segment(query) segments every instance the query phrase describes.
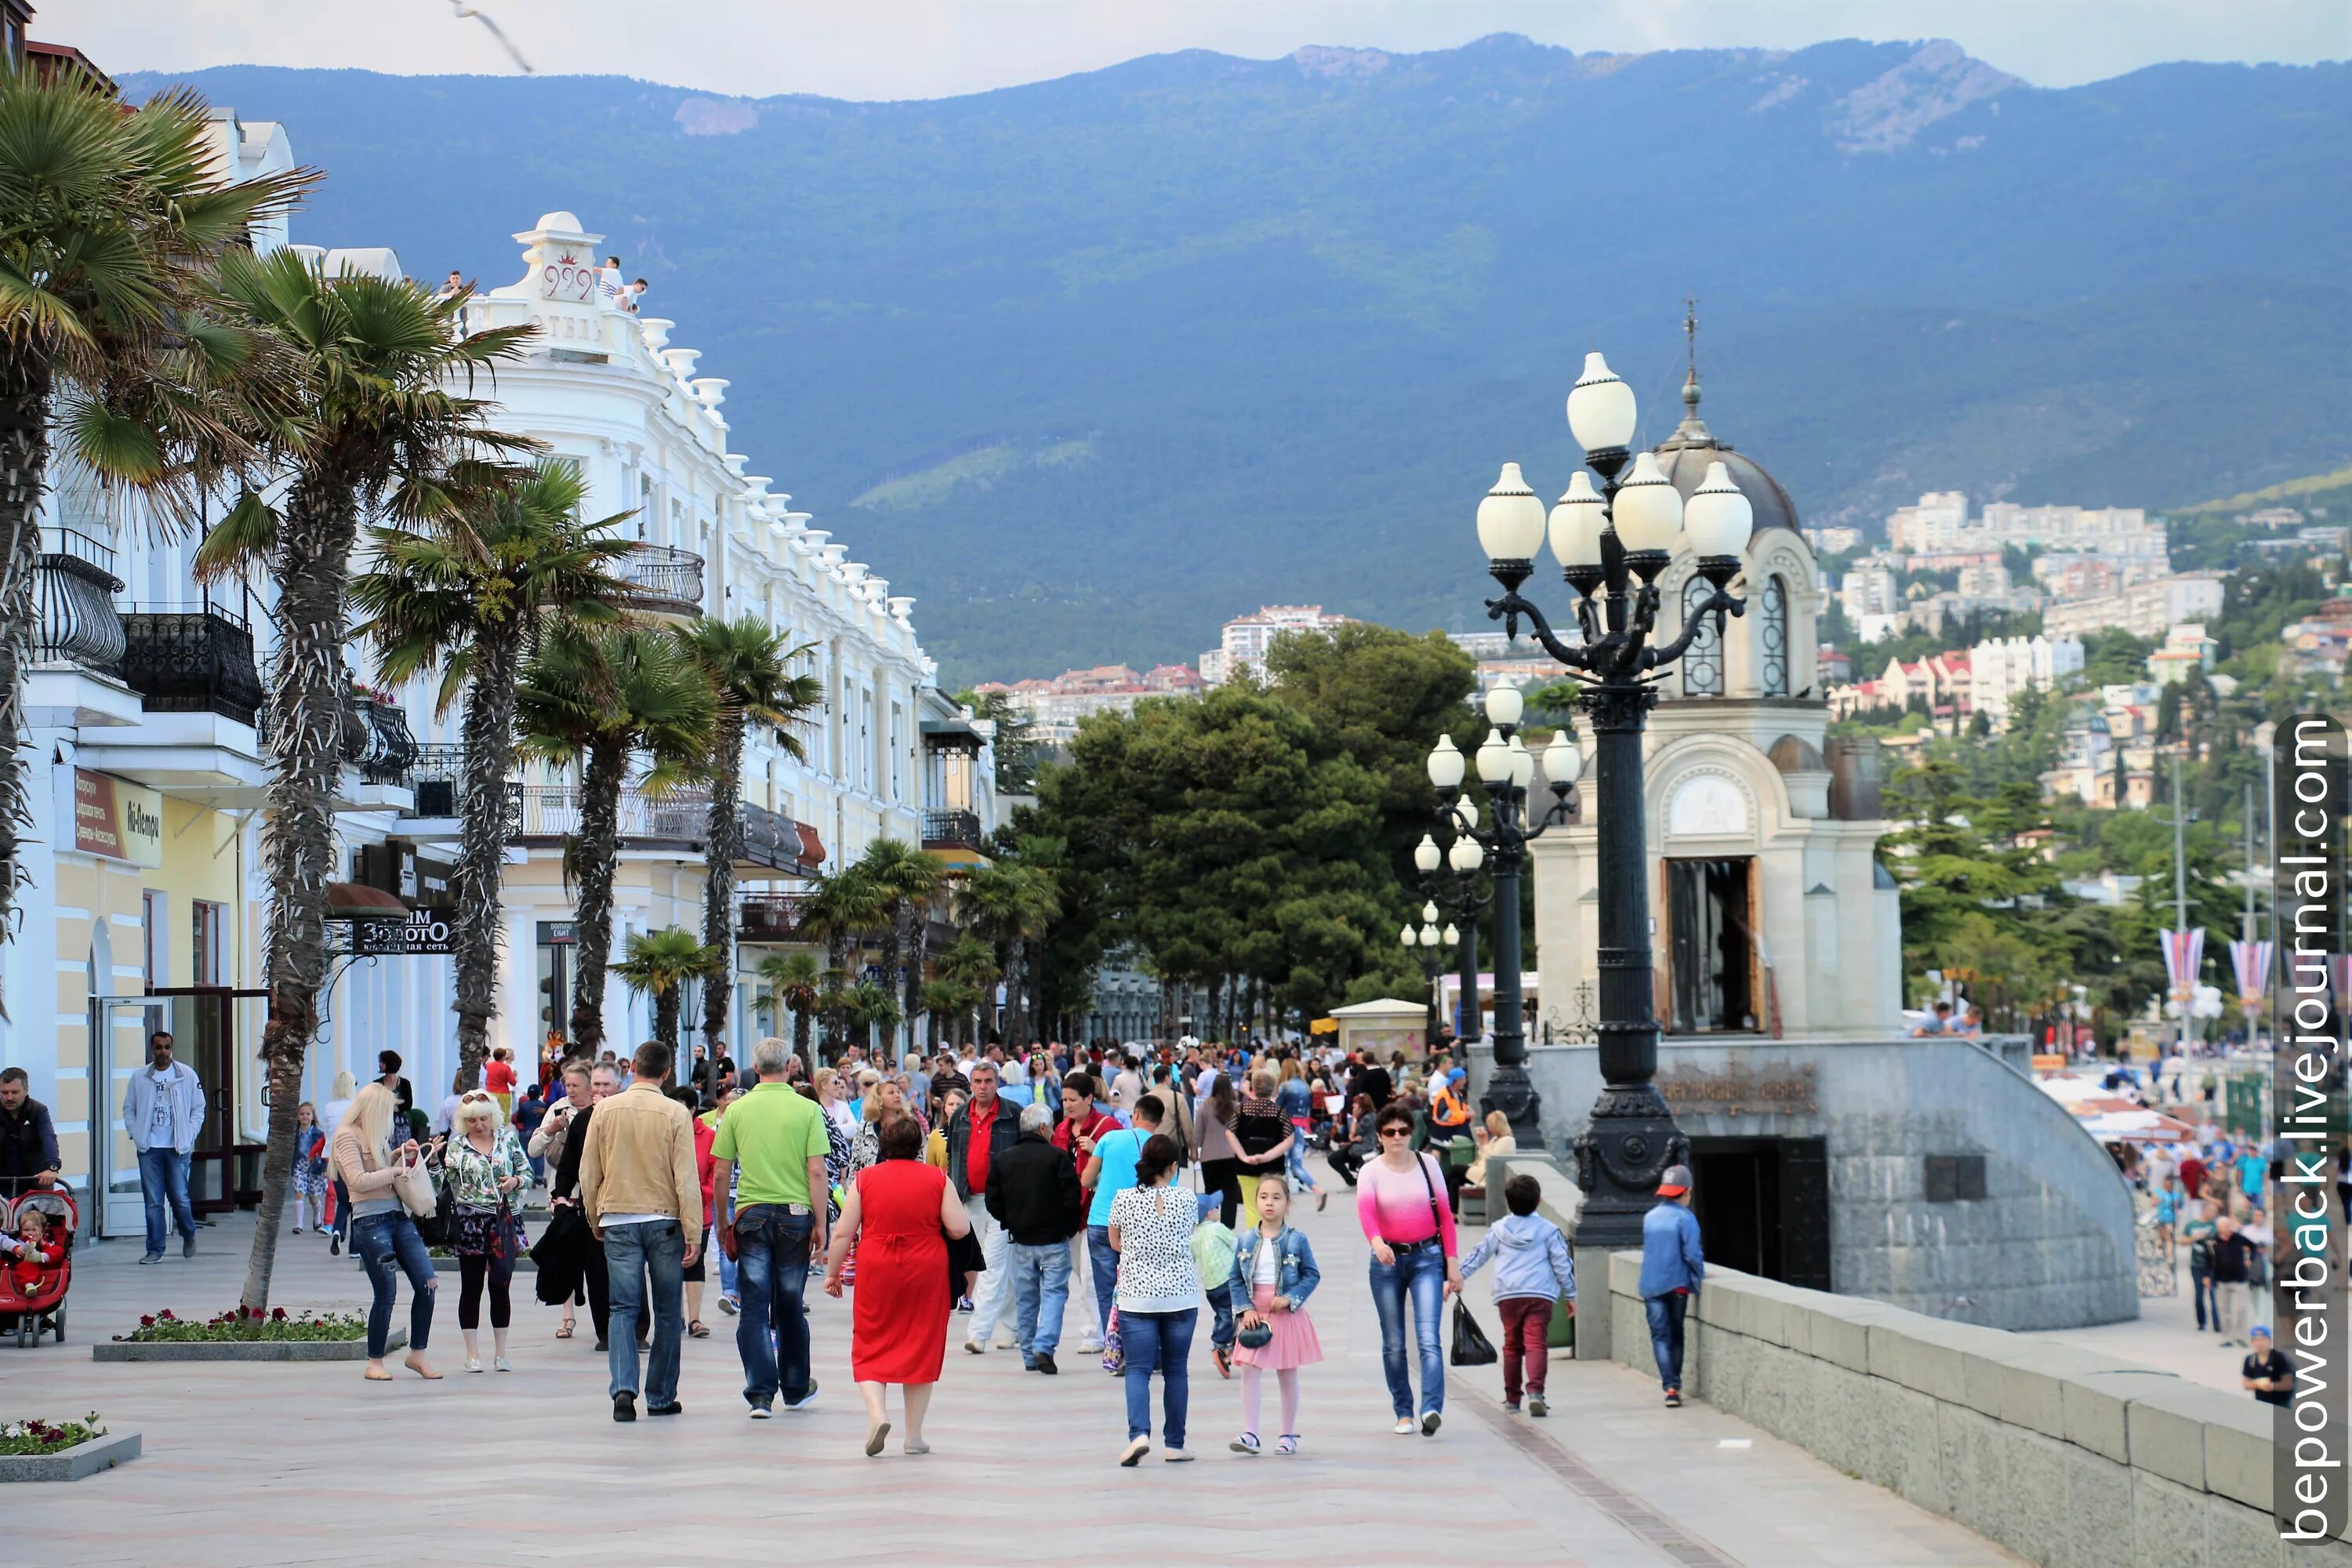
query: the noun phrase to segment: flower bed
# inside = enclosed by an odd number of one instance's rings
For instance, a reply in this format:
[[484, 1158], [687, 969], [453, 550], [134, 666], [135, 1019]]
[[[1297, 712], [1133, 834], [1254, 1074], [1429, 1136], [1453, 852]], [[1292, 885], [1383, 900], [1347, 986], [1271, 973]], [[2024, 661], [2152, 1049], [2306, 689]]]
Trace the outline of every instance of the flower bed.
[[253, 1310], [241, 1306], [204, 1321], [177, 1318], [169, 1309], [140, 1318], [140, 1326], [130, 1333], [112, 1336], [115, 1342], [138, 1343], [339, 1342], [365, 1339], [365, 1318], [354, 1312], [310, 1311], [289, 1314], [284, 1307]]
[[107, 1435], [97, 1412], [91, 1412], [84, 1419], [53, 1422], [32, 1416], [0, 1424], [0, 1458], [54, 1454]]

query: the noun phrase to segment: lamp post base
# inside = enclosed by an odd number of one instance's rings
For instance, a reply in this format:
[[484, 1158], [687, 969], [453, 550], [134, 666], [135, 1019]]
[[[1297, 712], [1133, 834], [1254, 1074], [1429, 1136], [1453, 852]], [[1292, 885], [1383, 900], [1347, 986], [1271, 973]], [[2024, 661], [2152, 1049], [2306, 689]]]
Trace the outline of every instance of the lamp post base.
[[1622, 1248], [1641, 1246], [1643, 1218], [1656, 1203], [1656, 1189], [1666, 1167], [1689, 1161], [1690, 1140], [1676, 1125], [1654, 1083], [1644, 1082], [1604, 1087], [1573, 1149], [1576, 1180], [1584, 1195], [1574, 1240], [1577, 1247]]
[[1543, 1146], [1540, 1121], [1541, 1098], [1521, 1063], [1498, 1064], [1493, 1070], [1480, 1105], [1481, 1116], [1499, 1110], [1509, 1122], [1516, 1145], [1522, 1150], [1539, 1151]]

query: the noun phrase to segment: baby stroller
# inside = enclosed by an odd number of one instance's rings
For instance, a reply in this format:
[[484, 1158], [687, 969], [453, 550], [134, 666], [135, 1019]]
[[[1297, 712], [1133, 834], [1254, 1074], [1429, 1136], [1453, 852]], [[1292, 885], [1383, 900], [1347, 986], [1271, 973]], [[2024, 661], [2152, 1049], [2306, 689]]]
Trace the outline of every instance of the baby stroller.
[[65, 1301], [71, 1281], [71, 1253], [79, 1217], [71, 1195], [60, 1187], [29, 1190], [12, 1203], [0, 1199], [0, 1215], [5, 1215], [7, 1234], [15, 1237], [28, 1208], [48, 1215], [47, 1244], [60, 1250], [59, 1261], [34, 1268], [14, 1258], [0, 1258], [0, 1335], [13, 1331], [19, 1348], [30, 1348], [47, 1331], [63, 1342], [67, 1317]]

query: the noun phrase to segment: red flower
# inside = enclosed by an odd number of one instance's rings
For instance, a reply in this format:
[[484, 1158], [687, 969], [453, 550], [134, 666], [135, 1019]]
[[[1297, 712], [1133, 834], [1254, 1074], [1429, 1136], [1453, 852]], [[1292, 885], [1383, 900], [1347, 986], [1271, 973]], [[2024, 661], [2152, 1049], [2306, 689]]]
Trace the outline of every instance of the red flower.
[[140, 1319], [140, 1323], [142, 1328], [154, 1326], [157, 1321], [152, 1315], [142, 1315]]
[[173, 1312], [168, 1309], [161, 1310], [159, 1315], [162, 1321], [176, 1321]]
[[287, 1313], [281, 1306], [271, 1310], [270, 1316], [273, 1321], [284, 1321], [287, 1318]]

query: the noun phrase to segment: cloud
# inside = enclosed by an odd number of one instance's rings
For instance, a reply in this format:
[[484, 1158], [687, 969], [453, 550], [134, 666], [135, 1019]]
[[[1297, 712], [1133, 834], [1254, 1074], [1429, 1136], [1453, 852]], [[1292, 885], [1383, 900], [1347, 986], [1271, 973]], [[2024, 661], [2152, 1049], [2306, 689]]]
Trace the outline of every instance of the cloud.
[[[1747, 45], [1790, 49], [1831, 38], [1953, 38], [1974, 56], [2041, 85], [2072, 85], [2174, 58], [2309, 62], [2343, 45], [2341, 0], [682, 0], [652, 19], [639, 0], [478, 0], [541, 72], [627, 75], [734, 97], [806, 92], [856, 99], [935, 98], [1106, 67], [1140, 55], [1194, 47], [1269, 58], [1313, 43], [1410, 51], [1451, 47], [1492, 31], [1513, 31], [1583, 52]], [[191, 68], [236, 63], [357, 68], [407, 73], [513, 73], [513, 63], [483, 26], [454, 16], [446, 0], [379, 0], [372, 5], [301, 0], [52, 0], [37, 16], [37, 36], [79, 46], [108, 70]]]

